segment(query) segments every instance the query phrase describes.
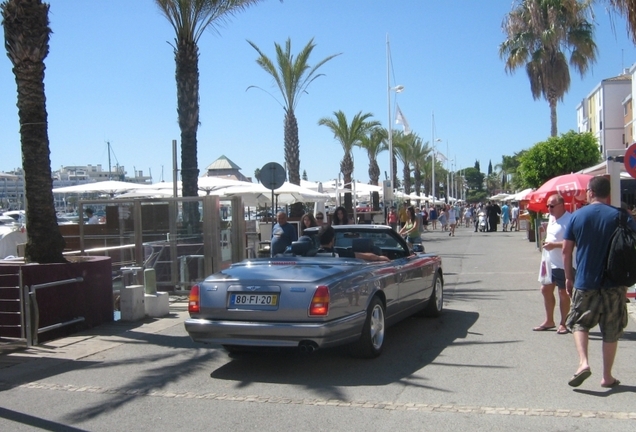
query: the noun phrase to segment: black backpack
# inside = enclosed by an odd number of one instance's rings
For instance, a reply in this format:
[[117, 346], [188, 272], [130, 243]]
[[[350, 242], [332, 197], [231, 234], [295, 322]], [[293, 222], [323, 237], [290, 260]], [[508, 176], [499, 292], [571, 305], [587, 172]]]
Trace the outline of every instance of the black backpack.
[[625, 209], [619, 209], [618, 225], [612, 235], [607, 255], [605, 267], [605, 277], [619, 286], [631, 286], [636, 284], [636, 233], [627, 225], [628, 219], [631, 215]]

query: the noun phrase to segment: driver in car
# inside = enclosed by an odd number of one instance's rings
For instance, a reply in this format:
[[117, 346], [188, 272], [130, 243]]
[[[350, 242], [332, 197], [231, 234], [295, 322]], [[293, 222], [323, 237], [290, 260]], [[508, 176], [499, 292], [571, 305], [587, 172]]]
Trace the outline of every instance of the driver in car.
[[330, 253], [335, 257], [342, 257], [362, 259], [366, 261], [389, 261], [389, 258], [385, 256], [375, 254], [371, 252], [354, 252], [348, 249], [344, 249], [340, 250], [336, 253], [334, 249], [335, 237], [335, 231], [332, 226], [328, 225], [320, 228], [318, 235], [320, 247], [316, 253], [324, 255]]

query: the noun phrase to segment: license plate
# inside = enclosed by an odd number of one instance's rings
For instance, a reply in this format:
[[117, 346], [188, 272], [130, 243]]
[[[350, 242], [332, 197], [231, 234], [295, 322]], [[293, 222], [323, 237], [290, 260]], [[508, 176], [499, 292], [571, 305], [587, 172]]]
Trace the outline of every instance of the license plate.
[[277, 306], [279, 296], [276, 294], [232, 294], [230, 300], [230, 305], [239, 307], [242, 306]]

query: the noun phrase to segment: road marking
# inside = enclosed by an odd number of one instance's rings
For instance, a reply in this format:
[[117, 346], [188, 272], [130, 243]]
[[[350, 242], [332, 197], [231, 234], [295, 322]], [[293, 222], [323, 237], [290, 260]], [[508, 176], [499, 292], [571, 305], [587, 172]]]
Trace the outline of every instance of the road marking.
[[[42, 390], [115, 395], [123, 395], [141, 397], [145, 396], [172, 399], [178, 398], [189, 399], [208, 399], [222, 401], [254, 403], [286, 404], [312, 406], [324, 406], [377, 409], [401, 411], [432, 412], [437, 412], [467, 414], [532, 416], [582, 418], [591, 418], [625, 420], [636, 420], [636, 412], [596, 411], [557, 409], [542, 409], [459, 405], [447, 404], [436, 404], [365, 401], [347, 401], [327, 399], [300, 399], [253, 395], [239, 395], [208, 393], [199, 393], [187, 392], [179, 393], [149, 389], [109, 388], [90, 386], [77, 387], [79, 386], [33, 382], [18, 386], [17, 388]], [[13, 387], [6, 383], [0, 383], [0, 391]]]

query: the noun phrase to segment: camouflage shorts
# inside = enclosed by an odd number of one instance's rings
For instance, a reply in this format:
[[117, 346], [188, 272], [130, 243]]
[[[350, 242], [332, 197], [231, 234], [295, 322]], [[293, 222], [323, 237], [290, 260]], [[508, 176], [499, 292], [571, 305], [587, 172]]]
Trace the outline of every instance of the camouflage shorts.
[[603, 341], [608, 343], [617, 342], [623, 333], [623, 329], [628, 325], [628, 315], [626, 303], [626, 295], [627, 287], [618, 287], [596, 290], [582, 290], [574, 289], [570, 311], [566, 321], [566, 325], [571, 332], [580, 331], [588, 331], [598, 324], [600, 328]]

